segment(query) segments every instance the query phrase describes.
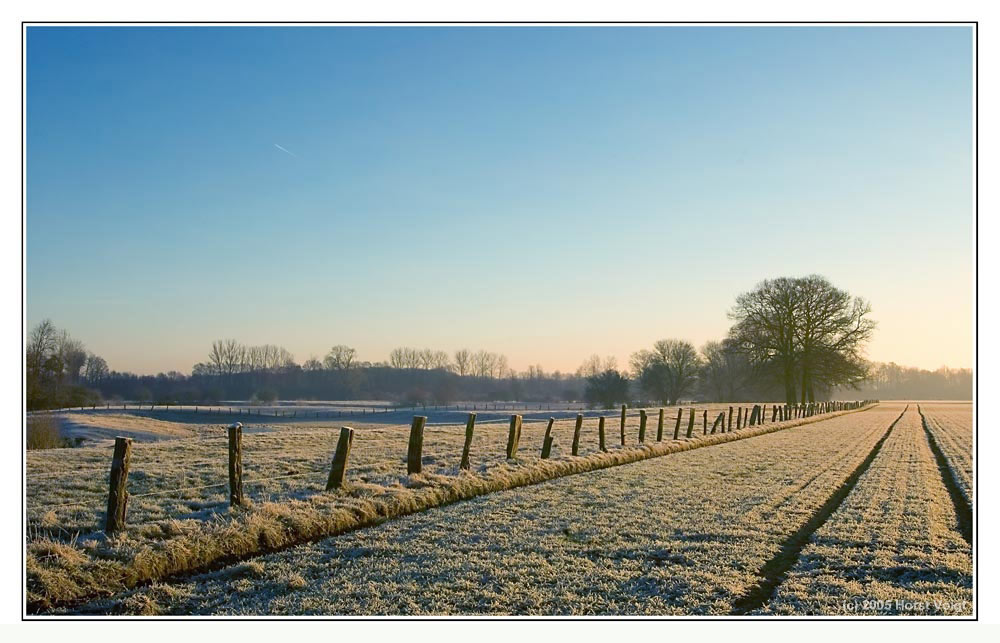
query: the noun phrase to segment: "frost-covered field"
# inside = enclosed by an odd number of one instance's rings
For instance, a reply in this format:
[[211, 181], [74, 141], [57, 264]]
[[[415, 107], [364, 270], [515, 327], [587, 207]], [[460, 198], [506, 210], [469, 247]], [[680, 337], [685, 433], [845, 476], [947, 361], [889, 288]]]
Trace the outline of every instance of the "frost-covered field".
[[875, 460], [842, 505], [815, 534], [764, 613], [793, 614], [869, 614], [969, 615], [972, 610], [972, 566], [971, 549], [958, 532], [955, 512], [926, 439], [916, 407], [912, 404], [882, 447]]
[[647, 427], [647, 445], [636, 447], [637, 421], [630, 417], [625, 448], [614, 446], [618, 439], [616, 422], [608, 422], [608, 453], [597, 452], [596, 419], [585, 422], [580, 458], [567, 455], [573, 421], [560, 421], [554, 429], [557, 445], [551, 460], [538, 459], [545, 424], [525, 422], [518, 459], [508, 461], [503, 454], [507, 431], [506, 422], [477, 425], [472, 472], [458, 471], [464, 426], [429, 426], [425, 435], [424, 473], [405, 475], [406, 426], [365, 425], [359, 432], [351, 458], [348, 488], [330, 494], [322, 491], [334, 442], [334, 427], [251, 427], [277, 430], [247, 434], [244, 446], [249, 508], [230, 511], [225, 502], [225, 441], [218, 427], [214, 436], [135, 445], [128, 530], [108, 540], [96, 528], [103, 516], [106, 484], [100, 461], [109, 455], [104, 447], [29, 453], [29, 540], [27, 550], [28, 606], [36, 611], [118, 592], [131, 586], [370, 525], [443, 504], [555, 478], [783, 430], [801, 423], [820, 422], [829, 415], [755, 427], [732, 433], [700, 436], [674, 441], [668, 427], [662, 443], [655, 442], [655, 414]]
[[928, 427], [946, 458], [960, 488], [967, 501], [971, 504], [973, 499], [973, 417], [971, 404], [921, 404], [920, 408], [926, 418]]
[[242, 614], [728, 614], [738, 598], [757, 582], [759, 568], [776, 553], [782, 540], [805, 523], [867, 455], [902, 409], [902, 405], [875, 408], [740, 441], [725, 443], [482, 496], [244, 562], [180, 582], [154, 584], [80, 609], [116, 613]]
[[[133, 443], [129, 484], [128, 521], [139, 536], [154, 521], [207, 519], [228, 511], [227, 436], [223, 425], [180, 423], [117, 412], [100, 416], [75, 413], [72, 421], [98, 426], [157, 433], [158, 441]], [[112, 446], [109, 442], [85, 448], [31, 451], [27, 455], [27, 516], [30, 533], [65, 540], [95, 538], [104, 518]], [[263, 502], [305, 497], [323, 491], [341, 423], [305, 421], [291, 422], [244, 422], [243, 457], [245, 493], [252, 501]], [[349, 479], [391, 488], [407, 484], [406, 455], [409, 425], [397, 423], [410, 417], [397, 412], [394, 425], [376, 421], [380, 416], [359, 417], [350, 459]], [[431, 475], [457, 476], [465, 434], [464, 413], [439, 413], [425, 429], [424, 472]], [[510, 414], [488, 412], [478, 419], [471, 455], [472, 470], [481, 473], [506, 464], [505, 452]], [[539, 460], [547, 417], [525, 418], [518, 457], [524, 464]], [[575, 421], [574, 413], [558, 410], [552, 458], [569, 455]], [[598, 451], [597, 412], [589, 411], [581, 435], [581, 455]], [[607, 444], [612, 450], [620, 445], [620, 417], [610, 410], [606, 424]], [[634, 447], [638, 438], [638, 412], [631, 411], [627, 419], [627, 444]], [[664, 439], [673, 439], [677, 408], [666, 412]], [[655, 442], [658, 416], [655, 410], [649, 412], [646, 442]], [[694, 437], [702, 436], [702, 408], [698, 408]], [[680, 439], [686, 435], [689, 412], [685, 407]], [[709, 407], [709, 422], [727, 407]], [[161, 528], [149, 527], [154, 537]]]

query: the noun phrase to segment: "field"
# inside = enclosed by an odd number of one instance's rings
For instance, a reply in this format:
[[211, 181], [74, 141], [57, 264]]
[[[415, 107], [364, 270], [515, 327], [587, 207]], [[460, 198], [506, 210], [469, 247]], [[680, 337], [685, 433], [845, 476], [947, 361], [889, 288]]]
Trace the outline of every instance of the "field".
[[[850, 591], [954, 601], [971, 599], [971, 554], [955, 527], [955, 515], [923, 434], [916, 405], [883, 404], [876, 407], [702, 436], [700, 406], [693, 438], [686, 440], [687, 410], [679, 441], [672, 441], [676, 409], [668, 409], [664, 442], [655, 445], [657, 414], [650, 412], [646, 446], [636, 447], [637, 413], [628, 416], [627, 447], [619, 447], [618, 417], [610, 411], [607, 423], [608, 454], [598, 452], [596, 422], [589, 413], [582, 432], [580, 457], [569, 456], [575, 410], [526, 412], [518, 460], [504, 458], [508, 413], [480, 413], [470, 473], [457, 469], [464, 436], [464, 413], [431, 415], [424, 450], [424, 473], [406, 476], [406, 424], [368, 415], [360, 425], [351, 455], [348, 491], [322, 492], [336, 438], [335, 424], [325, 421], [246, 423], [244, 468], [251, 511], [227, 509], [225, 473], [226, 444], [219, 427], [188, 425], [195, 436], [134, 444], [127, 533], [106, 541], [98, 530], [107, 491], [108, 445], [28, 454], [29, 541], [28, 576], [29, 606], [52, 613], [223, 614], [679, 614], [837, 613]], [[821, 568], [833, 576], [858, 560], [877, 583], [852, 580], [849, 587], [813, 572]], [[861, 543], [892, 541], [899, 552], [878, 559], [856, 558]], [[547, 416], [558, 416], [552, 460], [538, 460]], [[850, 549], [823, 544], [840, 523], [854, 526]], [[919, 571], [922, 581], [885, 569], [903, 567], [902, 560]], [[874, 502], [880, 492], [902, 494], [889, 506]], [[728, 405], [708, 408], [709, 424]], [[866, 542], [864, 528], [878, 531]], [[954, 613], [971, 614], [971, 603]]]

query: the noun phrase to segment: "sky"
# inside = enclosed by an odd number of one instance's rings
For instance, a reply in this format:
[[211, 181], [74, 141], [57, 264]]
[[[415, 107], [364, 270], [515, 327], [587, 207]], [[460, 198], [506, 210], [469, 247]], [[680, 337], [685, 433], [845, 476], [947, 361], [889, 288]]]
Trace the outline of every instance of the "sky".
[[288, 27], [28, 27], [26, 42], [26, 316], [29, 327], [48, 317], [120, 372], [190, 371], [217, 338], [282, 345], [302, 361], [343, 343], [356, 348], [360, 360], [383, 361], [394, 346], [484, 349], [506, 354], [513, 368], [574, 371], [589, 354], [614, 355], [624, 367], [630, 354], [664, 338], [684, 338], [697, 346], [725, 335], [734, 298], [765, 278], [819, 274], [870, 303], [878, 326], [868, 358], [927, 368], [974, 365], [975, 243], [972, 30], [965, 27]]

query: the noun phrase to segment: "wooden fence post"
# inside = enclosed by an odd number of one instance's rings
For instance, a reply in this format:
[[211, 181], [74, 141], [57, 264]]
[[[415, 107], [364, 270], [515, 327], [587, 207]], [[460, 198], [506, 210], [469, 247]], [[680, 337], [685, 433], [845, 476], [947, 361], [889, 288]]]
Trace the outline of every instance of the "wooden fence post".
[[477, 416], [477, 413], [469, 413], [467, 421], [464, 447], [460, 464], [460, 468], [466, 470], [470, 469], [471, 465], [470, 460], [470, 450], [473, 437], [475, 421]]
[[737, 430], [741, 429], [742, 425], [742, 413], [743, 409], [742, 407], [738, 407], [737, 411], [737, 415], [736, 428]]
[[625, 441], [624, 441], [626, 422], [626, 411], [627, 407], [624, 403], [621, 406], [621, 420], [620, 422], [621, 426], [622, 444], [624, 447]]
[[408, 447], [407, 464], [408, 475], [411, 474], [420, 473], [422, 469], [422, 452], [423, 436], [426, 420], [426, 416], [414, 416], [412, 421]]
[[703, 411], [703, 435], [707, 434], [708, 431], [707, 426], [707, 409]]
[[521, 416], [516, 414], [511, 416], [506, 454], [508, 459], [512, 459], [515, 458], [518, 447], [521, 429]]
[[678, 413], [676, 421], [674, 434], [673, 439], [678, 440], [679, 438], [679, 434], [682, 416], [682, 409], [678, 407]]
[[599, 421], [599, 447], [602, 452], [606, 452], [607, 450], [606, 446], [605, 425], [605, 416], [600, 416]]
[[229, 475], [230, 497], [230, 506], [242, 506], [244, 501], [242, 483], [242, 423], [236, 422], [228, 427], [229, 447]]
[[725, 423], [724, 425], [725, 417], [725, 412], [720, 412], [713, 424], [712, 431], [711, 429], [711, 434], [715, 434], [717, 429], [721, 423], [723, 431], [724, 433], [725, 428]]
[[124, 437], [116, 437], [110, 474], [110, 480], [108, 502], [105, 526], [105, 533], [110, 535], [124, 529], [125, 524], [128, 495], [126, 487], [131, 455], [131, 439]]
[[556, 418], [550, 417], [544, 437], [541, 455], [541, 459], [548, 459], [550, 456], [553, 439], [551, 432], [555, 419]]
[[647, 411], [643, 409], [644, 410], [640, 410], [640, 421], [639, 436], [638, 440], [641, 445], [645, 442], [645, 437], [647, 422]]
[[658, 442], [662, 441], [663, 436], [664, 424], [664, 409], [660, 407], [658, 417], [657, 440]]
[[689, 421], [686, 437], [691, 439], [693, 431], [695, 418], [695, 409], [692, 407], [690, 410]]
[[347, 464], [353, 439], [354, 430], [349, 427], [342, 427], [333, 459], [331, 468], [326, 487], [327, 491], [342, 487], [346, 477]]
[[772, 413], [772, 417], [771, 421], [774, 422], [776, 421], [777, 411], [777, 405], [773, 405]]
[[728, 412], [728, 425], [725, 429], [726, 432], [731, 432], [732, 430], [733, 412], [733, 408], [734, 407], [730, 406]]
[[571, 452], [573, 456], [578, 456], [579, 444], [583, 421], [583, 414], [577, 414], [572, 444], [572, 450]]

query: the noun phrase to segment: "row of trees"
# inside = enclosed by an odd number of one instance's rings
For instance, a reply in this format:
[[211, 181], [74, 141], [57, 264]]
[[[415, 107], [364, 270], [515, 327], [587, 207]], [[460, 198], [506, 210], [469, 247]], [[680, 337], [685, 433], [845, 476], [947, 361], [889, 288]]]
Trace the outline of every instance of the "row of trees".
[[334, 345], [322, 359], [311, 357], [300, 366], [285, 348], [271, 344], [248, 346], [231, 339], [213, 342], [206, 361], [195, 365], [190, 376], [174, 372], [150, 377], [109, 371], [106, 362], [46, 320], [32, 330], [26, 349], [29, 409], [76, 404], [99, 396], [177, 402], [228, 399], [272, 399], [276, 397], [310, 399], [391, 399], [446, 403], [453, 400], [496, 399], [532, 401], [587, 400], [607, 407], [631, 399], [670, 405], [692, 398], [708, 401], [742, 401], [756, 399], [784, 399], [786, 403], [809, 402], [849, 389], [869, 398], [969, 399], [972, 386], [971, 371], [943, 369], [933, 373], [886, 364], [872, 365], [864, 358], [864, 349], [875, 328], [869, 303], [833, 286], [824, 277], [813, 276], [764, 280], [751, 291], [739, 295], [728, 315], [734, 322], [725, 339], [706, 343], [699, 351], [688, 341], [667, 338], [631, 355], [628, 370], [620, 371], [614, 357], [590, 356], [573, 375], [546, 372], [539, 364], [520, 372], [513, 371], [504, 355], [483, 350], [460, 349], [449, 355], [446, 351], [405, 347], [393, 348], [387, 362], [372, 363], [359, 360], [356, 350], [346, 345]]

